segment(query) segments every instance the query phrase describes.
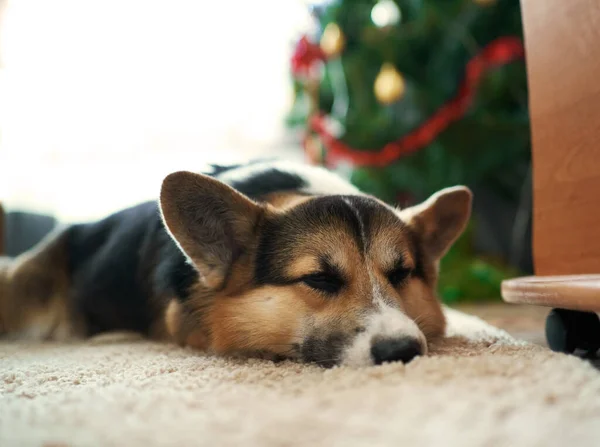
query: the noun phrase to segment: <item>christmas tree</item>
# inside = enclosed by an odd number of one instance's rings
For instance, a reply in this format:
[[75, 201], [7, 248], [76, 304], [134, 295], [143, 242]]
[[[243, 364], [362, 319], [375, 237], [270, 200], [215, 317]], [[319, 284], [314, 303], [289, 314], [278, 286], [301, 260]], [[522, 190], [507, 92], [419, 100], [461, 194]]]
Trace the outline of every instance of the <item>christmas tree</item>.
[[[404, 206], [418, 202], [442, 187], [463, 184], [489, 192], [515, 209], [519, 206], [530, 163], [530, 140], [526, 74], [523, 55], [521, 15], [519, 0], [339, 0], [312, 4], [316, 30], [300, 39], [291, 62], [296, 99], [288, 123], [305, 128], [304, 147], [310, 160], [333, 168], [343, 166], [351, 170], [351, 181], [360, 188], [392, 204]], [[473, 234], [477, 232], [478, 221], [476, 212], [472, 226], [443, 261], [440, 291], [445, 301], [499, 296], [500, 280], [518, 273], [505, 259], [493, 258], [474, 247]]]

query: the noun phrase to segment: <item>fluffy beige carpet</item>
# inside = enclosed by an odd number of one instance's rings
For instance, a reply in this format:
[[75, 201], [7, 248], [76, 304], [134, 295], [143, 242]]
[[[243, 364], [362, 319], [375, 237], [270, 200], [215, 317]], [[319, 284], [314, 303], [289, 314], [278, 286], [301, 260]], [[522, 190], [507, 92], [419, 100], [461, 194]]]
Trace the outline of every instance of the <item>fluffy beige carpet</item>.
[[110, 336], [71, 345], [46, 345], [0, 344], [0, 446], [339, 446], [542, 446], [600, 446], [600, 373], [586, 362], [517, 341], [477, 319], [450, 310], [449, 337], [426, 358], [419, 358], [407, 365], [395, 364], [359, 369], [336, 368], [328, 370], [285, 362], [277, 365], [264, 361], [214, 358], [183, 349], [127, 337]]

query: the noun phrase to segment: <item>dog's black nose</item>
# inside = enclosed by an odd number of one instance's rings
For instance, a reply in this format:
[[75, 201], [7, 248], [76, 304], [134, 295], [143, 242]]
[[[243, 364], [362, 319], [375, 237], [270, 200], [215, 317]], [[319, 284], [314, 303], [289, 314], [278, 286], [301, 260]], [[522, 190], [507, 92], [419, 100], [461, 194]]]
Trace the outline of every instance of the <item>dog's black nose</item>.
[[406, 337], [404, 338], [383, 339], [373, 342], [371, 349], [371, 355], [376, 365], [388, 362], [400, 361], [404, 363], [408, 363], [415, 357], [422, 354], [422, 349], [420, 344], [416, 339]]

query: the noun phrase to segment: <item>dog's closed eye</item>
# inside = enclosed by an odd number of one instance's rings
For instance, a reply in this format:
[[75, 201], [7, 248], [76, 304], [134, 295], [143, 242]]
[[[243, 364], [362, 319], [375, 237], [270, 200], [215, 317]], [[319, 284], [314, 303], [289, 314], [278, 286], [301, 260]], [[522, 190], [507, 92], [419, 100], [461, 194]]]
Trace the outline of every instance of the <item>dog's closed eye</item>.
[[344, 283], [341, 277], [335, 273], [321, 272], [317, 272], [306, 275], [300, 279], [302, 282], [311, 288], [320, 291], [330, 294], [334, 294], [340, 291]]
[[412, 272], [411, 268], [407, 267], [400, 263], [398, 263], [387, 275], [388, 280], [394, 287], [398, 286], [409, 277]]

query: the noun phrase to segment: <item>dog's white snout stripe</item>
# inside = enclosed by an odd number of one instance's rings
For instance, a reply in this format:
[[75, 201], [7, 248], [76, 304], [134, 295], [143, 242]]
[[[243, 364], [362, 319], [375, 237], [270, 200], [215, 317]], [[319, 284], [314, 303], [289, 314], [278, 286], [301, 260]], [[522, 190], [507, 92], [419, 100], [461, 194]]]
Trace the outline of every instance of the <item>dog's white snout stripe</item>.
[[[364, 323], [365, 331], [357, 335], [353, 342], [346, 350], [343, 356], [342, 364], [354, 366], [366, 366], [374, 363], [371, 353], [371, 348], [375, 339], [389, 338], [390, 339], [411, 338], [419, 342], [423, 353], [427, 353], [427, 343], [424, 335], [413, 320], [403, 313], [399, 303], [386, 300], [385, 293], [383, 287], [379, 282], [371, 267], [367, 266], [373, 306], [371, 314], [367, 316]], [[359, 225], [363, 247], [367, 247], [367, 237], [364, 224], [358, 211], [349, 200], [344, 200], [355, 215]]]
[[406, 315], [399, 309], [390, 306], [382, 301], [378, 302], [373, 311], [366, 319], [364, 327], [365, 331], [358, 334], [351, 344], [344, 353], [342, 360], [342, 364], [353, 366], [368, 366], [374, 363], [371, 353], [371, 348], [375, 340], [388, 338], [389, 339], [411, 338], [419, 342], [421, 346], [423, 354], [427, 354], [427, 345], [425, 337], [418, 327], [415, 322]]

